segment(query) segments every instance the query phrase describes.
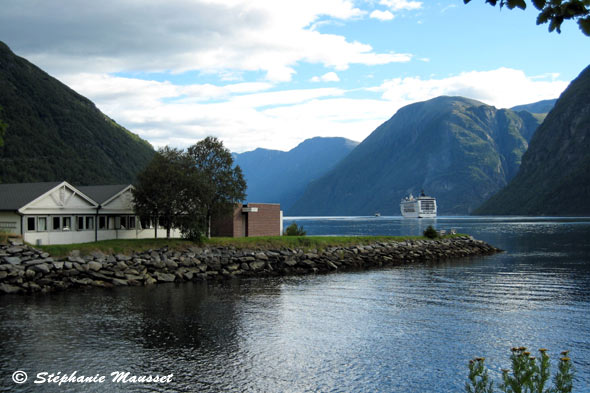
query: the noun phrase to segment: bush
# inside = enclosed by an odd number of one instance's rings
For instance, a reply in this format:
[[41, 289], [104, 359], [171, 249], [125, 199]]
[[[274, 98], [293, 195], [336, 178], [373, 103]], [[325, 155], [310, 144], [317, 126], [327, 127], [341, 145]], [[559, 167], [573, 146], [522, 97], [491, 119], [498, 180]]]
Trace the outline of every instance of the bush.
[[284, 232], [285, 236], [304, 236], [306, 235], [306, 231], [304, 230], [303, 226], [300, 227], [294, 222], [286, 228]]
[[[512, 370], [502, 369], [502, 382], [499, 386], [501, 392], [510, 393], [522, 392], [541, 393], [571, 393], [573, 388], [573, 380], [574, 370], [567, 351], [562, 352], [558, 367], [558, 371], [554, 378], [554, 388], [549, 388], [548, 383], [550, 376], [550, 366], [549, 357], [546, 349], [539, 349], [540, 357], [531, 356], [525, 347], [511, 348], [512, 353], [510, 357], [512, 364]], [[494, 393], [493, 381], [489, 381], [487, 370], [484, 364], [484, 358], [475, 358], [469, 362], [469, 376], [465, 386], [468, 393]]]
[[432, 225], [430, 225], [424, 230], [423, 235], [426, 237], [432, 239], [434, 239], [438, 237], [438, 233]]

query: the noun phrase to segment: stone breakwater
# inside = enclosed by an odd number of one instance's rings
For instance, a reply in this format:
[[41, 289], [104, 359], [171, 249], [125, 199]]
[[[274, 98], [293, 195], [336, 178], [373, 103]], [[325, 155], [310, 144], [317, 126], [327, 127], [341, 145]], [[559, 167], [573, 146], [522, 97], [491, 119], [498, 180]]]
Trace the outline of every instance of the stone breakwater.
[[323, 250], [282, 249], [278, 250], [248, 250], [231, 247], [191, 247], [184, 251], [170, 250], [166, 248], [135, 253], [131, 255], [106, 255], [98, 251], [82, 257], [76, 250], [66, 258], [54, 259], [49, 254], [29, 246], [16, 242], [0, 247], [0, 293], [43, 293], [77, 287], [101, 287], [150, 285], [158, 283], [227, 279], [237, 277], [257, 277], [287, 275], [298, 275], [356, 270], [405, 264], [421, 261], [435, 261], [491, 254], [502, 251], [472, 237], [457, 237], [435, 240], [418, 240], [379, 242], [373, 244], [342, 247], [329, 247]]

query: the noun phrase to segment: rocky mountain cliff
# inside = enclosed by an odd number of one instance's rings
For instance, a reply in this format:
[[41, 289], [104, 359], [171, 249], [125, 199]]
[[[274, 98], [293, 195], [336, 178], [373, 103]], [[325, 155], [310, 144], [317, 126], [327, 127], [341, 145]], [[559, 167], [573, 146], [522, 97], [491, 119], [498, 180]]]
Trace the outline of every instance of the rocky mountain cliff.
[[344, 138], [328, 138], [316, 137], [304, 141], [288, 152], [258, 148], [252, 151], [234, 155], [235, 163], [241, 167], [248, 185], [247, 194], [248, 201], [259, 202], [280, 203], [285, 214], [290, 214], [290, 209], [293, 204], [303, 193], [307, 185], [313, 180], [317, 179], [331, 169], [343, 158], [358, 145], [358, 143]]
[[290, 211], [291, 215], [369, 215], [377, 212], [390, 215], [399, 215], [399, 200], [410, 193], [418, 194], [421, 189], [438, 198], [439, 214], [468, 214], [488, 198], [507, 184], [517, 172], [524, 152], [540, 121], [528, 111], [517, 112], [507, 109], [499, 109], [464, 97], [439, 97], [428, 101], [412, 104], [400, 109], [392, 118], [380, 126], [333, 169], [317, 181], [312, 182]]
[[[115, 184], [132, 182], [139, 171], [143, 169], [152, 158], [154, 151], [150, 144], [133, 134], [99, 111], [91, 101], [80, 95], [23, 58], [16, 56], [4, 43], [0, 42], [0, 130], [0, 182], [7, 183], [52, 181], [65, 180], [78, 185], [97, 184]], [[2, 123], [7, 125], [2, 139]]]
[[522, 160], [522, 164], [517, 175], [508, 186], [476, 210], [477, 214], [559, 215], [590, 215], [590, 205], [588, 201], [590, 194], [590, 66], [588, 66], [564, 91], [531, 140], [529, 148]]

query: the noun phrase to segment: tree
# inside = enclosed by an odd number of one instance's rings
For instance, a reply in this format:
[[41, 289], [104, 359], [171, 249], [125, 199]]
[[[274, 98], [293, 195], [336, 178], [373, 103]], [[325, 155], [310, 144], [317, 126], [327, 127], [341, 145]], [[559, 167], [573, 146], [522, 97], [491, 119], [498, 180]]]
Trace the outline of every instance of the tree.
[[[564, 20], [576, 20], [580, 29], [585, 35], [590, 36], [590, 0], [531, 0], [536, 9], [540, 11], [536, 21], [537, 25], [543, 24], [549, 22], [549, 32], [556, 30], [559, 34], [561, 31], [561, 25]], [[525, 0], [486, 0], [487, 3], [494, 7], [499, 2], [501, 7], [505, 6], [510, 9], [519, 8], [525, 10], [527, 5]], [[472, 0], [464, 0], [465, 5]]]
[[197, 169], [201, 180], [200, 200], [206, 221], [207, 237], [211, 237], [211, 218], [215, 215], [229, 214], [232, 210], [236, 203], [243, 201], [246, 196], [246, 184], [240, 166], [234, 166], [233, 158], [229, 150], [223, 146], [223, 143], [214, 137], [208, 137], [188, 148], [187, 154]]
[[158, 224], [166, 227], [167, 237], [169, 239], [171, 228], [180, 224], [184, 215], [188, 214], [191, 208], [195, 209], [199, 203], [194, 199], [198, 198], [198, 193], [194, 192], [198, 187], [198, 179], [187, 156], [180, 150], [166, 147], [159, 150], [143, 172], [138, 174], [137, 181], [133, 190], [135, 212], [140, 217], [150, 219], [154, 226], [156, 239]]

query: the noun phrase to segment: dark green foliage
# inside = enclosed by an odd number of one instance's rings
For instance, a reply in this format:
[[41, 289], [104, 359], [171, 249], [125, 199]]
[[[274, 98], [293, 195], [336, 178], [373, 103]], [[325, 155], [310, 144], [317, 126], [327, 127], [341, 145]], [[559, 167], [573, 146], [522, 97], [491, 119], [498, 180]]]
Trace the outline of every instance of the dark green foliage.
[[204, 212], [207, 224], [207, 237], [210, 238], [210, 226], [212, 217], [230, 214], [236, 203], [245, 199], [247, 186], [239, 166], [234, 166], [233, 158], [229, 150], [223, 146], [223, 143], [214, 137], [208, 137], [189, 147], [186, 154], [198, 171], [202, 180], [200, 186], [200, 203]]
[[4, 137], [6, 130], [8, 127], [8, 125], [2, 121], [2, 111], [3, 109], [0, 105], [0, 147], [2, 147], [4, 143], [3, 137]]
[[489, 381], [488, 372], [484, 365], [484, 358], [477, 358], [470, 361], [469, 366], [469, 377], [468, 375], [469, 382], [466, 382], [466, 391], [469, 393], [493, 393], [493, 381]]
[[[561, 31], [561, 24], [566, 20], [576, 20], [580, 29], [585, 35], [590, 36], [590, 0], [532, 0], [533, 5], [540, 11], [536, 21], [537, 25], [549, 23], [549, 32], [556, 30], [559, 34]], [[519, 8], [525, 10], [527, 5], [525, 0], [486, 0], [486, 3], [494, 6], [499, 2], [501, 7], [505, 6], [510, 9]], [[465, 5], [472, 0], [464, 0]]]
[[[187, 226], [187, 214], [193, 219], [200, 217], [196, 200], [198, 196], [200, 178], [194, 172], [194, 167], [191, 162], [182, 151], [166, 147], [159, 150], [147, 167], [138, 175], [133, 191], [135, 211], [137, 215], [145, 219], [150, 219], [154, 225], [156, 239], [157, 237], [157, 222], [167, 230], [166, 237], [170, 238], [170, 231], [172, 227]], [[195, 237], [194, 233], [190, 233], [190, 237]]]
[[[548, 386], [550, 375], [550, 359], [546, 349], [539, 349], [540, 357], [531, 356], [525, 347], [511, 348], [511, 369], [502, 369], [502, 382], [499, 386], [500, 390], [505, 393], [572, 393], [574, 371], [571, 361], [567, 356], [568, 352], [562, 352], [554, 382], [554, 388]], [[468, 393], [493, 393], [493, 381], [489, 381], [488, 372], [484, 364], [484, 358], [475, 358], [469, 362], [469, 376], [465, 386]]]
[[538, 119], [528, 112], [515, 112], [508, 109], [498, 109], [474, 100], [461, 97], [438, 97], [432, 100], [412, 104], [402, 108], [389, 120], [380, 126], [329, 172], [321, 178], [310, 183], [304, 194], [289, 211], [289, 215], [371, 215], [377, 211], [385, 215], [400, 215], [399, 201], [411, 192], [416, 196], [423, 188], [428, 194], [437, 198], [439, 214], [467, 214], [500, 189], [517, 173], [521, 158], [528, 146], [528, 140], [539, 125]]
[[306, 235], [306, 231], [304, 230], [303, 226], [299, 226], [294, 222], [291, 224], [285, 229], [284, 234], [287, 236], [304, 236]]
[[434, 239], [438, 237], [438, 233], [435, 228], [431, 225], [430, 225], [424, 230], [423, 235], [426, 237], [432, 239]]
[[317, 137], [306, 140], [293, 149], [287, 152], [274, 150], [260, 149], [235, 155], [235, 161], [241, 168], [248, 185], [248, 201], [256, 202], [280, 203], [285, 214], [290, 214], [290, 208], [303, 193], [309, 182], [320, 177], [325, 174], [356, 147], [359, 143], [343, 138], [329, 138]]
[[554, 108], [548, 115], [531, 140], [529, 149], [523, 157], [519, 172], [509, 185], [492, 197], [477, 210], [475, 214], [542, 215], [590, 215], [590, 206], [588, 202], [590, 192], [590, 65], [576, 78], [562, 94]]
[[9, 126], [4, 132], [4, 145], [0, 147], [0, 181], [7, 183], [53, 181], [65, 180], [78, 185], [131, 183], [135, 177], [150, 161], [155, 153], [151, 145], [117, 124], [98, 110], [94, 104], [24, 59], [14, 55], [4, 43], [0, 42], [0, 104], [3, 108], [0, 118], [0, 122]]

